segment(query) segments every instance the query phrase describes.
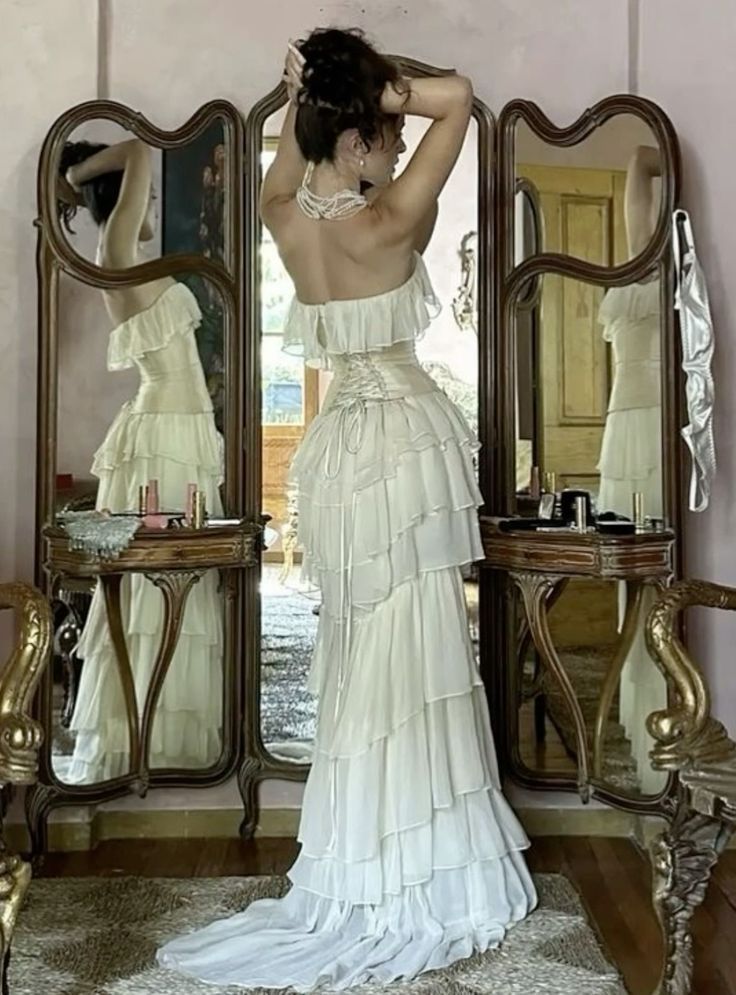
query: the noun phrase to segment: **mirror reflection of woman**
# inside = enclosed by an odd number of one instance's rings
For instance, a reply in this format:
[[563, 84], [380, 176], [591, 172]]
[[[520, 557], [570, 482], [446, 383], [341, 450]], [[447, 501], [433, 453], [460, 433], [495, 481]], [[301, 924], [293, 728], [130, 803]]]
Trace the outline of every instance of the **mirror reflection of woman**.
[[[162, 510], [183, 509], [189, 482], [204, 490], [209, 511], [220, 514], [221, 438], [217, 432], [194, 335], [201, 319], [196, 299], [185, 285], [168, 277], [137, 286], [102, 291], [113, 329], [108, 338], [107, 365], [110, 372], [136, 367], [141, 378], [137, 394], [119, 411], [94, 457], [92, 472], [99, 480], [95, 507], [116, 512], [137, 511], [139, 486], [157, 479]], [[215, 572], [208, 572], [192, 589], [185, 610], [181, 633], [158, 703], [148, 761], [151, 767], [205, 767], [216, 763], [221, 751], [222, 705], [222, 604]], [[135, 139], [108, 146], [79, 142], [65, 144], [60, 163], [60, 210], [68, 230], [77, 211], [86, 208], [99, 228], [97, 263], [108, 269], [128, 268], [140, 263], [139, 244], [153, 238], [155, 226], [150, 148]], [[128, 773], [130, 747], [124, 699], [102, 593], [98, 584], [76, 654], [83, 660], [79, 689], [70, 728], [76, 740], [69, 769], [61, 773], [62, 781], [89, 784]], [[125, 575], [121, 590], [122, 620], [140, 713], [144, 702], [163, 631], [163, 594], [141, 575]]]
[[[608, 290], [600, 307], [599, 320], [613, 353], [613, 379], [601, 449], [598, 510], [632, 517], [633, 493], [642, 493], [645, 514], [660, 519], [663, 510], [660, 283], [655, 273], [654, 279]], [[645, 592], [640, 611], [640, 624], [625, 663], [620, 682], [619, 717], [629, 739], [641, 791], [649, 795], [662, 789], [667, 776], [653, 769], [648, 755], [654, 744], [645, 724], [650, 713], [667, 706], [666, 682], [647, 652], [642, 624], [653, 601], [652, 592]], [[661, 175], [661, 156], [657, 147], [639, 146], [631, 157], [627, 170], [624, 203], [625, 222], [630, 259], [640, 255], [650, 242], [655, 230], [659, 205], [654, 183]], [[622, 620], [626, 608], [625, 585], [619, 585], [619, 615]]]
[[[598, 502], [599, 511], [613, 511], [628, 516], [632, 514], [632, 493], [643, 493], [645, 513], [655, 517], [662, 516], [660, 306], [660, 283], [655, 279], [610, 289], [605, 296], [599, 312], [599, 321], [604, 327], [604, 338], [611, 344], [613, 355], [613, 379], [599, 465], [601, 475]], [[654, 180], [662, 174], [658, 149], [642, 146], [632, 156], [627, 171], [625, 191], [625, 220], [630, 259], [638, 256], [651, 241], [656, 222], [655, 211]]]
[[[289, 873], [292, 887], [285, 899], [257, 901], [240, 914], [168, 943], [158, 954], [161, 963], [214, 983], [305, 991], [411, 978], [499, 944], [509, 926], [527, 915], [536, 898], [521, 852], [529, 842], [501, 793], [485, 695], [470, 642], [461, 568], [483, 556], [476, 510], [481, 502], [472, 464], [477, 444], [464, 418], [418, 363], [414, 347], [437, 305], [421, 255], [435, 224], [437, 201], [461, 149], [471, 116], [472, 86], [463, 76], [406, 80], [357, 33], [321, 29], [288, 52], [286, 74], [290, 102], [276, 157], [262, 185], [261, 211], [297, 291], [284, 330], [285, 349], [334, 374], [322, 411], [311, 424], [292, 465], [306, 578], [321, 589], [322, 605], [309, 685], [320, 701], [313, 760], [304, 795], [300, 831], [301, 853]], [[429, 118], [431, 124], [404, 171], [395, 178], [405, 114]], [[368, 199], [360, 190], [368, 182], [374, 187]]]

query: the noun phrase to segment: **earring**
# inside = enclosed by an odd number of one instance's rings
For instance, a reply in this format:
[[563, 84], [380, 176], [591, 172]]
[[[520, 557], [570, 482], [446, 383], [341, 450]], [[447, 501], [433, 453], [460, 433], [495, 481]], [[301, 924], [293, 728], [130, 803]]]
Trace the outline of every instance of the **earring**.
[[360, 165], [361, 167], [365, 167], [365, 160], [362, 156], [360, 159]]

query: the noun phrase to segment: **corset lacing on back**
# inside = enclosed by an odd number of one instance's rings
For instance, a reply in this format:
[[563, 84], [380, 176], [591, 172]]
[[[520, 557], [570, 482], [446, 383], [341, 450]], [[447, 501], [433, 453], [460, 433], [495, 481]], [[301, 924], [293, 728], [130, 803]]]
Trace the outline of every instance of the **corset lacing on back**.
[[434, 381], [418, 364], [413, 342], [403, 342], [386, 349], [333, 357], [335, 378], [328, 394], [324, 410], [325, 416], [337, 411], [337, 427], [326, 455], [325, 473], [329, 479], [335, 479], [340, 472], [343, 451], [356, 456], [363, 442], [366, 412], [369, 405], [388, 402], [439, 389]]
[[349, 356], [344, 359], [344, 370], [338, 370], [338, 389], [331, 401], [329, 411], [337, 410], [337, 428], [326, 456], [325, 474], [330, 479], [336, 479], [340, 471], [343, 451], [356, 455], [360, 449], [363, 441], [365, 425], [366, 405], [368, 401], [380, 402], [388, 399], [389, 395], [385, 381], [370, 353]]

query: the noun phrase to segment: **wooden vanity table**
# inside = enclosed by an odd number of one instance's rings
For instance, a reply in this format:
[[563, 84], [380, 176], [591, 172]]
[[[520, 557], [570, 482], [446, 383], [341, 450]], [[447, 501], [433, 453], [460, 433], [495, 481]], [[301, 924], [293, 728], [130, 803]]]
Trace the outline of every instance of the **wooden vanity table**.
[[[43, 567], [50, 576], [52, 589], [58, 585], [64, 587], [66, 580], [100, 580], [104, 594], [108, 620], [126, 703], [131, 750], [131, 776], [135, 779], [138, 792], [142, 793], [148, 785], [148, 750], [156, 705], [167, 671], [176, 648], [188, 595], [207, 570], [214, 569], [225, 571], [254, 566], [257, 562], [257, 545], [261, 531], [259, 527], [245, 523], [234, 526], [172, 530], [140, 529], [123, 552], [115, 559], [102, 560], [69, 548], [69, 536], [62, 527], [52, 526], [43, 530], [46, 550]], [[123, 575], [139, 572], [161, 590], [164, 600], [164, 620], [158, 652], [143, 709], [139, 711], [122, 618], [120, 593]]]
[[[570, 529], [555, 528], [548, 531], [500, 526], [503, 519], [485, 517], [480, 520], [487, 567], [507, 573], [521, 594], [529, 633], [544, 666], [548, 668], [560, 686], [574, 722], [578, 762], [578, 787], [582, 800], [589, 801], [591, 777], [601, 781], [603, 774], [605, 728], [624, 665], [639, 625], [643, 591], [648, 584], [660, 588], [669, 584], [673, 575], [674, 532], [666, 531], [648, 531], [626, 536], [614, 536], [593, 532], [580, 533]], [[609, 663], [597, 710], [593, 743], [589, 744], [584, 718], [572, 683], [556, 649], [549, 629], [549, 611], [571, 578], [592, 578], [609, 581], [623, 581], [626, 585], [626, 609], [620, 634]]]
[[[43, 565], [50, 591], [93, 590], [97, 580], [101, 584], [114, 651], [125, 702], [130, 748], [130, 759], [127, 773], [106, 786], [102, 794], [112, 798], [126, 788], [142, 796], [161, 775], [150, 768], [149, 750], [157, 703], [178, 642], [187, 600], [192, 589], [208, 570], [221, 570], [226, 604], [233, 606], [243, 569], [253, 567], [258, 561], [262, 532], [261, 524], [243, 522], [236, 525], [209, 527], [201, 529], [139, 529], [123, 552], [115, 559], [101, 559], [70, 547], [68, 534], [63, 527], [53, 525], [42, 529]], [[161, 592], [164, 600], [163, 620], [157, 654], [143, 704], [139, 707], [126, 639], [121, 606], [121, 586], [125, 574], [143, 574]], [[37, 846], [42, 850], [45, 845], [47, 811], [61, 790], [54, 777], [50, 784], [34, 786], [27, 801], [31, 831]], [[100, 788], [79, 786], [79, 793], [100, 792]]]

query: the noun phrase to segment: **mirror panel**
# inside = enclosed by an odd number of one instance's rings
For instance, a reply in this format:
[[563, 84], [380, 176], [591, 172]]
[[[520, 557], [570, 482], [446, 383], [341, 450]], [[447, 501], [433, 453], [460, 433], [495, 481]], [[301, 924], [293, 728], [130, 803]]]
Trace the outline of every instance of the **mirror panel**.
[[555, 491], [577, 488], [591, 492], [594, 510], [632, 517], [634, 491], [643, 495], [645, 517], [663, 519], [662, 462], [662, 398], [660, 287], [658, 276], [619, 288], [605, 288], [568, 277], [545, 273], [540, 279], [540, 291], [530, 327], [530, 308], [524, 300], [516, 308], [518, 365], [516, 454], [518, 511], [529, 506], [532, 487], [532, 453], [543, 483], [547, 474], [553, 475]]
[[[516, 100], [502, 112], [502, 140], [512, 147], [500, 149], [503, 196], [513, 198], [514, 210], [506, 213], [501, 252], [505, 284], [500, 290], [507, 322], [498, 332], [513, 359], [512, 390], [507, 389], [499, 370], [493, 385], [504, 397], [508, 421], [502, 430], [514, 459], [499, 455], [496, 465], [507, 482], [494, 513], [526, 519], [514, 527], [541, 531], [573, 526], [569, 541], [558, 532], [555, 563], [545, 568], [543, 536], [526, 546], [500, 539], [489, 555], [510, 563], [525, 550], [538, 558], [526, 573], [499, 578], [492, 595], [509, 654], [509, 748], [513, 769], [525, 785], [576, 784], [581, 764], [579, 736], [587, 740], [586, 760], [595, 785], [631, 800], [660, 793], [667, 779], [651, 770], [646, 717], [667, 703], [667, 687], [646, 650], [642, 627], [657, 588], [636, 583], [650, 568], [664, 580], [670, 563], [676, 573], [680, 567], [678, 546], [668, 560], [680, 523], [677, 427], [667, 401], [677, 395], [672, 307], [663, 306], [671, 292], [666, 231], [678, 196], [679, 152], [666, 116], [635, 98], [610, 98], [585, 113], [573, 128], [558, 129], [537, 106]], [[648, 541], [630, 548], [627, 563], [609, 550], [624, 581], [603, 579], [606, 564], [591, 565], [576, 542], [574, 496], [589, 500], [590, 512], [631, 528], [637, 506]], [[529, 599], [550, 591], [540, 612], [549, 617], [550, 637], [582, 713], [579, 728], [561, 683], [530, 640], [520, 591]], [[628, 264], [634, 274], [624, 286], [604, 287], [599, 271]], [[638, 269], [637, 260], [651, 249], [659, 225], [661, 255]], [[523, 263], [532, 275], [520, 284], [518, 268]], [[576, 568], [599, 576], [575, 577]], [[662, 550], [661, 572], [653, 567]], [[618, 113], [622, 102], [632, 110]]]
[[[302, 581], [298, 573], [302, 555], [297, 539], [298, 524], [295, 497], [289, 489], [289, 465], [308, 427], [321, 410], [332, 374], [306, 367], [301, 359], [282, 352], [284, 322], [294, 289], [267, 228], [260, 227], [260, 338], [262, 438], [261, 497], [263, 514], [271, 517], [267, 524], [260, 585], [260, 735], [272, 762], [308, 765], [311, 759], [318, 702], [308, 686], [309, 668], [319, 625], [320, 594]], [[421, 363], [460, 408], [474, 431], [478, 433], [478, 303], [477, 299], [478, 167], [478, 125], [473, 119], [462, 153], [440, 200], [438, 221], [424, 258], [442, 309], [416, 347]], [[281, 108], [266, 118], [261, 135], [261, 169], [263, 175], [274, 158], [285, 111]], [[478, 649], [478, 582], [475, 570], [467, 571], [466, 590], [474, 641]], [[427, 127], [417, 119], [407, 119], [404, 134], [407, 150], [399, 164], [407, 162]]]
[[[155, 479], [162, 513], [184, 515], [190, 483], [205, 491], [207, 510], [215, 519], [233, 511], [226, 502], [226, 451], [239, 440], [230, 437], [225, 417], [229, 310], [211, 280], [190, 274], [106, 293], [61, 273], [59, 281], [55, 515], [104, 509], [123, 520], [139, 516], [139, 491]], [[67, 784], [90, 784], [128, 773], [130, 747], [119, 661], [99, 580], [76, 580], [70, 594], [66, 578], [59, 599], [59, 622], [78, 631], [80, 646], [65, 654], [59, 651], [54, 689], [52, 766]], [[220, 571], [211, 569], [193, 584], [185, 603], [180, 634], [166, 672], [155, 713], [148, 755], [151, 768], [208, 770], [222, 759], [225, 704], [232, 699], [232, 676], [225, 665], [225, 599]], [[123, 575], [120, 591], [121, 622], [141, 717], [166, 629], [163, 593], [141, 573]], [[125, 307], [138, 312], [120, 324], [115, 324]], [[137, 310], [150, 298], [148, 309]]]
[[[102, 266], [105, 261], [104, 227], [119, 203], [124, 170], [130, 169], [132, 179], [124, 209], [142, 216], [137, 264], [174, 254], [193, 254], [222, 264], [229, 269], [233, 267], [232, 168], [232, 152], [226, 120], [214, 115], [198, 136], [175, 148], [161, 149], [113, 121], [103, 118], [85, 120], [68, 134], [52, 167], [59, 178], [57, 189], [64, 236], [70, 248], [88, 261]], [[96, 173], [73, 192], [65, 181], [67, 176], [74, 180], [74, 170], [86, 169]], [[147, 152], [141, 161], [126, 155], [124, 145], [135, 138]], [[115, 168], [98, 173], [99, 155], [104, 149], [107, 156], [114, 156]], [[108, 258], [107, 267], [115, 268]]]
[[[536, 134], [525, 120], [518, 121], [515, 133], [515, 180], [531, 187], [536, 193], [542, 220], [538, 251], [563, 254], [605, 267], [619, 265], [640, 254], [648, 245], [662, 209], [661, 178], [663, 155], [651, 127], [635, 114], [619, 114], [605, 122], [581, 142], [565, 147], [550, 144]], [[521, 252], [521, 259], [531, 254]]]

